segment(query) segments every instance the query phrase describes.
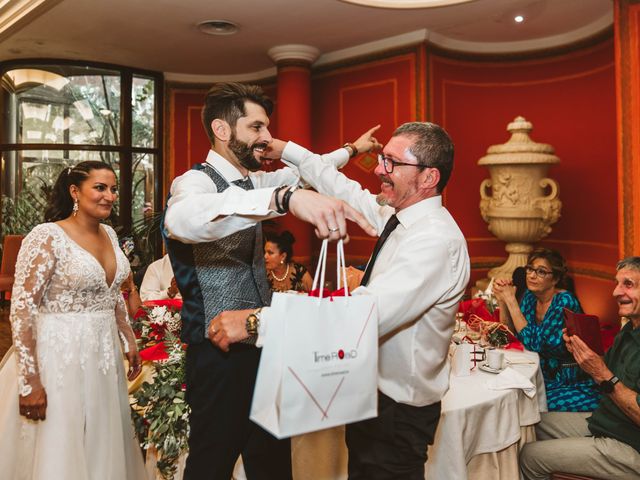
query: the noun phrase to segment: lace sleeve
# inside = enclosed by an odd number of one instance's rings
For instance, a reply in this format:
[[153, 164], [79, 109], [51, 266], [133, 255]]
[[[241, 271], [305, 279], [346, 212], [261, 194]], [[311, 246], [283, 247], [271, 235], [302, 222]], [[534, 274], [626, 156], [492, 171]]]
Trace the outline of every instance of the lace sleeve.
[[135, 336], [130, 323], [124, 299], [121, 293], [117, 291], [117, 299], [115, 315], [116, 317], [117, 326], [123, 345], [123, 351], [126, 353], [137, 349], [136, 344]]
[[15, 278], [12, 293], [10, 318], [12, 329], [13, 342], [17, 358], [19, 390], [20, 395], [27, 396], [35, 390], [42, 389], [37, 359], [37, 339], [36, 320], [40, 303], [55, 269], [56, 261], [53, 244], [54, 239], [46, 225], [38, 225], [24, 239], [19, 252], [15, 269]]

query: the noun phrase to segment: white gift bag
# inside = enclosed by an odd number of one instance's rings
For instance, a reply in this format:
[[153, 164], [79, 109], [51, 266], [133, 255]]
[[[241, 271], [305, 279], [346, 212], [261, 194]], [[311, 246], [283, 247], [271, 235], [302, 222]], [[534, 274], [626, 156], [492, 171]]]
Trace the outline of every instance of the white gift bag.
[[[282, 438], [375, 417], [377, 413], [377, 386], [378, 320], [375, 297], [366, 295], [322, 298], [290, 293], [274, 293], [271, 306], [262, 313], [267, 327], [252, 403], [250, 418], [278, 438]], [[313, 289], [324, 284], [327, 249], [326, 239], [322, 245], [319, 262], [314, 280]], [[345, 295], [348, 295], [342, 241], [338, 245], [338, 290], [342, 281]]]

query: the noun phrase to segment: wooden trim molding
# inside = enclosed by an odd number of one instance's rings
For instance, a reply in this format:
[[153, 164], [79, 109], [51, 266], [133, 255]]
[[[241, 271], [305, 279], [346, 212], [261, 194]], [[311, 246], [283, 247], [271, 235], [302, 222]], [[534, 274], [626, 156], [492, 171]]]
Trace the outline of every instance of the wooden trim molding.
[[14, 0], [8, 1], [0, 2], [0, 41], [4, 40], [23, 27], [62, 1], [63, 0]]
[[463, 61], [481, 62], [494, 63], [530, 61], [542, 60], [548, 58], [552, 58], [567, 54], [571, 54], [576, 52], [580, 54], [592, 47], [597, 47], [612, 38], [613, 30], [611, 25], [602, 30], [586, 38], [564, 45], [540, 49], [536, 49], [527, 51], [496, 53], [479, 53], [448, 49], [427, 41], [426, 44], [429, 52], [441, 57]]
[[[605, 265], [583, 262], [568, 262], [567, 265], [569, 274], [573, 276], [578, 276], [603, 280], [611, 283], [615, 278], [616, 271], [614, 265]], [[488, 270], [498, 266], [504, 262], [504, 258], [498, 257], [484, 257], [479, 256], [470, 258], [471, 267], [471, 271]]]
[[640, 30], [640, 2], [636, 0], [616, 0], [614, 4], [615, 51], [616, 67], [616, 89], [618, 144], [618, 160], [617, 164], [618, 174], [619, 229], [619, 248], [621, 257], [637, 254], [640, 247], [640, 220], [638, 216], [640, 205], [640, 189], [634, 187], [634, 180], [640, 178]]

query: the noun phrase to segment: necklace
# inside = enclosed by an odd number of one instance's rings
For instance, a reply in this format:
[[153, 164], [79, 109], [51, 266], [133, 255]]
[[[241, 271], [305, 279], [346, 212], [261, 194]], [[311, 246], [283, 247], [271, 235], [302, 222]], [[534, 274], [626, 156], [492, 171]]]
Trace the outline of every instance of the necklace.
[[285, 273], [281, 278], [276, 276], [275, 274], [275, 270], [273, 270], [270, 272], [275, 281], [281, 282], [285, 280], [288, 277], [289, 273], [290, 265], [288, 262], [287, 265]]

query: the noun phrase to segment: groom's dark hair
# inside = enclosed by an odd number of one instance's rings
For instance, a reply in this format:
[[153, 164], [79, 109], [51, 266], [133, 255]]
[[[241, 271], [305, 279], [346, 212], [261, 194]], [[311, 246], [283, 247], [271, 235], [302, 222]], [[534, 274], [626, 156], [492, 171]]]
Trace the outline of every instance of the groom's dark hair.
[[211, 124], [214, 119], [220, 119], [225, 121], [234, 129], [238, 119], [246, 115], [245, 102], [250, 101], [262, 107], [269, 117], [273, 110], [273, 103], [271, 99], [265, 95], [261, 87], [254, 85], [247, 85], [239, 83], [220, 83], [212, 85], [205, 98], [204, 107], [202, 111], [202, 122], [212, 147], [215, 142], [215, 137], [212, 130]]

